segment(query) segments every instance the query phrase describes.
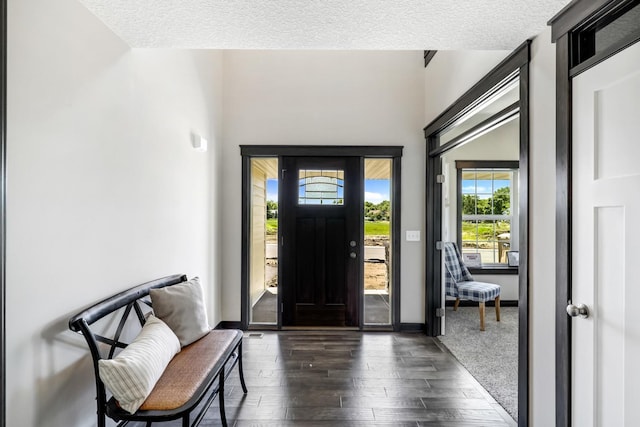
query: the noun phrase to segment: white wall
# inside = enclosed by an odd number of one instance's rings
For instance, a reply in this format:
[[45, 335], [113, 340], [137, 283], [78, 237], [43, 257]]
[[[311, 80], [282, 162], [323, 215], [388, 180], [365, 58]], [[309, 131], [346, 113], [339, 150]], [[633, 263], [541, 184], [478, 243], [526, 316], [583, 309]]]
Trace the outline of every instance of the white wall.
[[[225, 207], [223, 237], [225, 249], [223, 256], [223, 319], [233, 321], [240, 321], [241, 203], [241, 166], [239, 144], [331, 145], [401, 145], [405, 147], [402, 162], [402, 230], [422, 230], [424, 219], [424, 141], [422, 133], [424, 117], [422, 52], [346, 51], [226, 51], [224, 55], [224, 174], [227, 179], [224, 194]], [[422, 242], [402, 242], [402, 273], [401, 322], [424, 322], [424, 251]]]
[[530, 426], [544, 426], [555, 425], [555, 239], [555, 188], [555, 45], [551, 43], [551, 31], [547, 29], [533, 41], [531, 51], [530, 74], [530, 223], [530, 269], [530, 342], [531, 370], [530, 377], [532, 417]]
[[[530, 209], [529, 213], [530, 225], [530, 300], [531, 412], [530, 425], [535, 427], [555, 425], [555, 310], [555, 103], [555, 45], [550, 44], [550, 31], [546, 30], [533, 41], [530, 68]], [[480, 70], [488, 71], [493, 67], [479, 61], [483, 58], [491, 62], [489, 54], [476, 52], [457, 52], [447, 56], [441, 55], [436, 68], [427, 67], [425, 77], [427, 81], [425, 88], [427, 121], [437, 117], [445, 108], [474, 83], [473, 79], [467, 75], [459, 82], [456, 69], [469, 71], [469, 64], [477, 63], [473, 70], [478, 70], [476, 81], [482, 77]], [[500, 55], [496, 53], [496, 57], [492, 58], [495, 66]], [[438, 102], [444, 98], [452, 100], [448, 102]], [[432, 62], [436, 61], [441, 52], [437, 53]], [[435, 102], [438, 108], [429, 105]]]
[[[425, 121], [423, 125], [427, 125], [468, 90], [502, 60], [509, 55], [512, 51], [502, 50], [496, 51], [438, 51], [429, 64], [424, 73], [425, 83]], [[443, 84], [447, 82], [455, 82], [455, 84]]]
[[[91, 364], [84, 340], [66, 329], [69, 316], [97, 300], [144, 281], [174, 273], [200, 275], [206, 285], [212, 325], [220, 318], [219, 263], [211, 260], [219, 256], [214, 230], [220, 219], [213, 207], [218, 194], [215, 182], [219, 171], [210, 157], [219, 150], [221, 53], [199, 51], [131, 50], [75, 0], [9, 0], [8, 93], [7, 370], [7, 426], [95, 426], [95, 391]], [[205, 135], [212, 147], [208, 153], [195, 152], [190, 145], [191, 131]]]

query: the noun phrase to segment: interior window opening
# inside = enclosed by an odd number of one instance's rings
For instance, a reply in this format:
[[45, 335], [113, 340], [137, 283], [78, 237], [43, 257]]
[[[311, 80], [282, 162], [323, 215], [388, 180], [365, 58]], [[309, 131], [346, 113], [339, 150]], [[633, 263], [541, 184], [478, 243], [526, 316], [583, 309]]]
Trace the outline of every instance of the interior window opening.
[[492, 345], [491, 334], [498, 334], [500, 342], [506, 344], [501, 354], [501, 366], [495, 369], [503, 379], [499, 390], [493, 387], [488, 377], [483, 377], [486, 368], [480, 364], [466, 364], [467, 368], [496, 399], [514, 419], [518, 419], [518, 343], [520, 319], [519, 314], [519, 256], [520, 214], [519, 167], [521, 135], [519, 92], [518, 78], [498, 85], [487, 93], [472, 111], [472, 117], [463, 116], [437, 134], [432, 146], [433, 156], [438, 155], [440, 174], [438, 185], [441, 214], [440, 232], [442, 247], [439, 271], [441, 326], [439, 339], [456, 357], [468, 361], [468, 355], [476, 352], [478, 347], [488, 348]]

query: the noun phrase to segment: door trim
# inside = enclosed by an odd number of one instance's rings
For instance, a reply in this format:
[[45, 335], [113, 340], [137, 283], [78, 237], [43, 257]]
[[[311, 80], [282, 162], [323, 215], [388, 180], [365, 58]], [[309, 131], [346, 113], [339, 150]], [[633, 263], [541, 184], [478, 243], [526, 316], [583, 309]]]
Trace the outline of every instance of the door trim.
[[0, 426], [4, 427], [6, 422], [6, 156], [7, 102], [6, 98], [7, 80], [7, 1], [3, 0], [0, 6], [0, 24], [2, 28], [0, 32], [0, 114], [0, 236], [0, 341], [0, 415]]
[[[392, 210], [393, 214], [391, 227], [392, 237], [392, 251], [391, 255], [394, 260], [391, 273], [393, 286], [392, 309], [392, 327], [394, 331], [400, 331], [401, 327], [400, 319], [401, 277], [401, 159], [404, 146], [324, 146], [312, 145], [306, 146], [284, 145], [240, 145], [240, 153], [242, 157], [242, 226], [241, 237], [242, 241], [241, 258], [241, 328], [245, 330], [249, 329], [250, 304], [249, 291], [249, 271], [250, 267], [249, 258], [250, 215], [251, 173], [251, 159], [257, 157], [279, 157], [288, 156], [301, 157], [305, 156], [328, 157], [346, 157], [350, 156], [366, 158], [391, 158], [393, 163], [392, 192]], [[363, 321], [364, 305], [363, 297], [359, 299], [360, 309], [360, 330], [368, 330]], [[282, 329], [281, 311], [278, 309], [278, 319], [276, 329]], [[265, 326], [264, 329], [271, 329], [275, 328]]]
[[[571, 342], [572, 338], [571, 319], [566, 313], [566, 307], [571, 297], [571, 285], [572, 281], [571, 260], [572, 253], [571, 242], [572, 233], [571, 226], [572, 205], [571, 201], [572, 183], [572, 166], [571, 162], [572, 148], [572, 79], [580, 72], [585, 71], [619, 51], [614, 49], [598, 54], [581, 64], [576, 64], [572, 54], [576, 49], [577, 38], [572, 36], [583, 28], [601, 20], [605, 20], [614, 15], [620, 6], [631, 2], [627, 0], [574, 0], [547, 23], [552, 26], [552, 41], [556, 43], [556, 230], [556, 393], [556, 427], [571, 427]], [[640, 24], [636, 24], [640, 30]]]
[[519, 72], [520, 97], [519, 101], [520, 123], [520, 139], [519, 178], [520, 182], [519, 203], [520, 208], [519, 221], [520, 239], [519, 288], [518, 385], [518, 426], [525, 427], [529, 424], [529, 373], [530, 369], [529, 346], [529, 237], [529, 81], [530, 39], [522, 44], [428, 125], [424, 129], [426, 144], [426, 187], [427, 195], [426, 218], [426, 265], [430, 267], [426, 270], [425, 318], [427, 335], [436, 336], [440, 334], [441, 326], [440, 318], [436, 316], [436, 309], [442, 306], [441, 287], [441, 252], [436, 249], [436, 242], [442, 239], [442, 188], [437, 183], [437, 175], [442, 173], [440, 160], [441, 150], [436, 150], [437, 134], [486, 98], [491, 90], [514, 74]]

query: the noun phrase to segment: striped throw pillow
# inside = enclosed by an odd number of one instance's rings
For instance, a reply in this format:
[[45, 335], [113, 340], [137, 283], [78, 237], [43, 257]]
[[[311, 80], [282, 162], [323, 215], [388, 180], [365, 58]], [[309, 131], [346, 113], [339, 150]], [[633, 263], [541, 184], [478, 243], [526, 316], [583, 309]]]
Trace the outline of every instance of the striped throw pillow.
[[130, 413], [135, 413], [146, 399], [150, 393], [166, 367], [173, 357], [181, 349], [179, 340], [170, 328], [159, 319], [153, 316], [149, 316], [139, 335], [113, 359], [103, 359], [98, 361], [100, 378], [122, 408]]

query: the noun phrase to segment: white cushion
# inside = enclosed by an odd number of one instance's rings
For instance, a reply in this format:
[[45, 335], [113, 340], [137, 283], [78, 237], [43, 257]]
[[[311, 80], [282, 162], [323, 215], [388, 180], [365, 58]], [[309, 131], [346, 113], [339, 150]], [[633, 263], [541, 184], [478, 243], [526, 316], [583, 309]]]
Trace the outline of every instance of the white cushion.
[[106, 387], [113, 395], [123, 409], [130, 413], [135, 413], [148, 396], [174, 355], [180, 351], [180, 345], [178, 339], [169, 327], [159, 319], [153, 316], [149, 316], [139, 335], [113, 359], [103, 359], [98, 361], [99, 375]]
[[189, 281], [178, 284], [157, 289], [151, 289], [150, 293], [154, 314], [165, 322], [175, 333], [183, 347], [201, 338], [209, 333], [211, 329], [208, 322], [202, 287], [197, 276]]

